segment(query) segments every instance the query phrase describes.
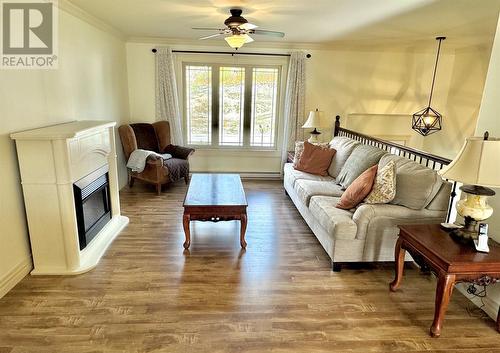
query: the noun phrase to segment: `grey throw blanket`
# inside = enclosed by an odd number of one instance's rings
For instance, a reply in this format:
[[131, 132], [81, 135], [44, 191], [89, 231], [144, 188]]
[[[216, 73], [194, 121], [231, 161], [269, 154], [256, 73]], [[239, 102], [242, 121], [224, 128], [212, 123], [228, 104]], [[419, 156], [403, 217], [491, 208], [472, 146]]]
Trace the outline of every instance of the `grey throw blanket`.
[[189, 165], [188, 161], [184, 159], [174, 158], [169, 158], [171, 159], [164, 160], [164, 164], [167, 168], [169, 172], [169, 177], [171, 181], [176, 181], [183, 178], [187, 175], [189, 175]]

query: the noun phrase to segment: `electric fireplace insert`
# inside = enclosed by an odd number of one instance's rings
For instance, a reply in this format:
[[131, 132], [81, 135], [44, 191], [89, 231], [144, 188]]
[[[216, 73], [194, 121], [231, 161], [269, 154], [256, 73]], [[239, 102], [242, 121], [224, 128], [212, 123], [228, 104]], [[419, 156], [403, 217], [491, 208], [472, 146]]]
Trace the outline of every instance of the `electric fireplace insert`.
[[73, 184], [74, 196], [77, 222], [80, 250], [83, 250], [94, 238], [99, 232], [111, 219], [111, 211], [109, 181], [108, 166], [104, 166], [81, 179]]

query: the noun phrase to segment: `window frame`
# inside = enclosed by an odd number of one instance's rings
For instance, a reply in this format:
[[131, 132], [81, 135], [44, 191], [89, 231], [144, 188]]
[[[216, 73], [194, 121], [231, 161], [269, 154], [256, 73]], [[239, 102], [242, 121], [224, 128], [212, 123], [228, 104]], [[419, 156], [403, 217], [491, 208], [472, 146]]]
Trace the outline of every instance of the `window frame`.
[[[191, 65], [196, 66], [212, 66], [212, 115], [211, 144], [186, 144], [196, 149], [211, 150], [279, 152], [281, 150], [283, 139], [284, 122], [283, 115], [284, 97], [288, 59], [284, 57], [229, 57], [225, 55], [207, 55], [185, 54], [178, 56], [176, 65], [177, 77], [181, 78], [178, 85], [179, 101], [181, 107], [184, 136], [186, 143], [188, 142], [187, 119], [187, 109], [185, 89], [186, 85], [186, 67]], [[245, 85], [244, 93], [245, 97], [243, 123], [243, 145], [219, 145], [219, 137], [220, 133], [219, 124], [220, 118], [219, 109], [220, 93], [219, 89], [220, 77], [220, 67], [245, 67]], [[261, 146], [251, 145], [252, 101], [253, 68], [271, 68], [278, 69], [278, 76], [276, 104], [276, 115], [274, 123], [274, 146]]]

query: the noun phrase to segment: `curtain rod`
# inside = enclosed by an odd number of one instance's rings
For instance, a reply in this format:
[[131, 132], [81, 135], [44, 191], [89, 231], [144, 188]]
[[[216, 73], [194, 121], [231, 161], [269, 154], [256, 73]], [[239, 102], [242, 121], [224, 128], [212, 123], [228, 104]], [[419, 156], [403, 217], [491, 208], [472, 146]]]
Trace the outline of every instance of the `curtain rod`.
[[[237, 52], [231, 52], [211, 51], [207, 51], [185, 50], [172, 50], [173, 53], [181, 53], [202, 54], [218, 54], [233, 55], [231, 56], [238, 55], [243, 55], [264, 56], [271, 56], [290, 57], [290, 54], [265, 53], [259, 53]], [[156, 47], [151, 50], [154, 53], [158, 52], [157, 51]], [[313, 55], [310, 54], [306, 54], [306, 57], [309, 58]]]

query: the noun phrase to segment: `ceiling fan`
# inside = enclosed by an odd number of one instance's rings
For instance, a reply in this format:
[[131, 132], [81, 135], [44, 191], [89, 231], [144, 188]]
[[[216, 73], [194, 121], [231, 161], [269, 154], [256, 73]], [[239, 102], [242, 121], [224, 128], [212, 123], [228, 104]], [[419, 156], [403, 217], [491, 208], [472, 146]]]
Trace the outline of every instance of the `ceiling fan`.
[[196, 27], [191, 29], [198, 30], [208, 30], [217, 31], [218, 33], [198, 38], [201, 40], [211, 39], [223, 35], [228, 35], [224, 38], [231, 48], [237, 49], [240, 48], [245, 44], [255, 41], [249, 34], [264, 35], [283, 38], [286, 35], [282, 32], [256, 29], [259, 27], [250, 23], [242, 16], [242, 9], [234, 8], [230, 10], [231, 16], [224, 21], [225, 28], [220, 29], [218, 28], [214, 28]]

